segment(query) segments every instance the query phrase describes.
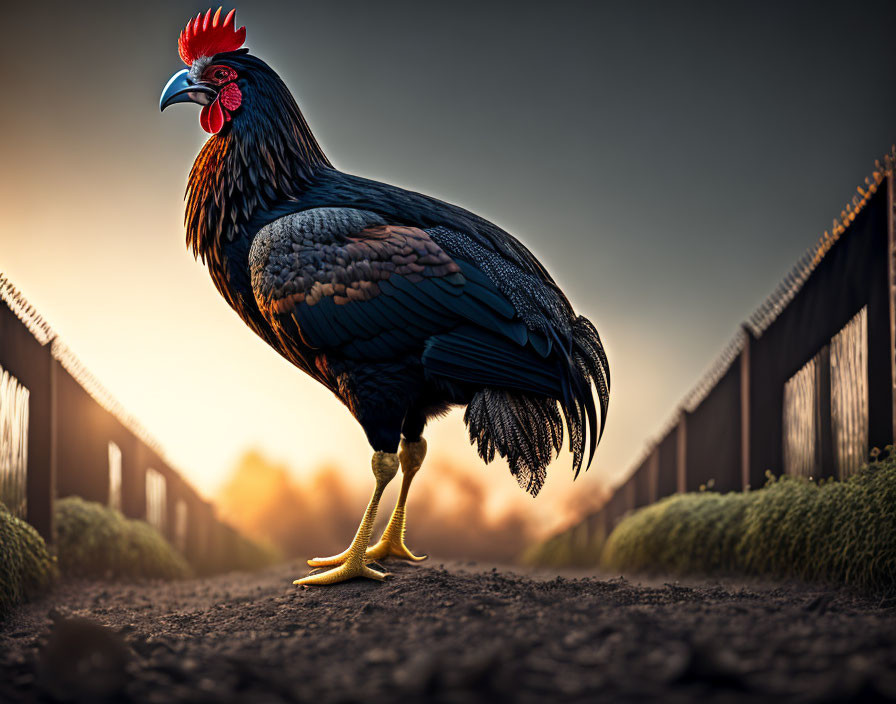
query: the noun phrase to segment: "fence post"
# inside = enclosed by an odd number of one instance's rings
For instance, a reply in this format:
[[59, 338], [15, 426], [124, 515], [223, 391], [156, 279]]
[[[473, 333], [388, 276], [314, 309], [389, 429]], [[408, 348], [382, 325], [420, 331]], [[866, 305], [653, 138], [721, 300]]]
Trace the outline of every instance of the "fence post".
[[166, 483], [166, 537], [172, 545], [176, 545], [177, 539], [177, 503], [181, 493], [180, 483], [181, 483], [180, 477], [175, 473], [166, 465], [162, 465], [164, 469], [163, 473]]
[[768, 426], [763, 427], [765, 416], [771, 409], [765, 408], [765, 414], [759, 414], [760, 406], [755, 403], [757, 384], [769, 384], [768, 380], [756, 372], [756, 363], [755, 349], [760, 338], [755, 337], [751, 329], [745, 323], [742, 327], [745, 335], [744, 348], [741, 354], [741, 410], [742, 482], [744, 490], [761, 488], [765, 483], [765, 470], [769, 467], [756, 461], [757, 456], [762, 460], [762, 444], [769, 442], [763, 434], [769, 432]]
[[754, 338], [752, 332], [745, 323], [742, 328], [744, 340], [743, 347], [739, 356], [740, 376], [740, 417], [741, 469], [741, 484], [744, 491], [748, 490], [751, 485], [751, 398], [751, 347]]
[[148, 460], [143, 443], [139, 438], [134, 437], [133, 454], [134, 459], [128, 472], [123, 471], [122, 486], [122, 511], [128, 518], [146, 520], [146, 469], [148, 465]]
[[26, 475], [27, 520], [49, 544], [55, 540], [54, 508], [56, 493], [57, 447], [57, 363], [50, 350], [50, 342], [40, 347], [40, 353], [46, 355], [48, 382], [43, 394], [38, 395], [32, 392], [29, 412], [28, 449], [29, 457]]
[[868, 446], [882, 448], [894, 440], [894, 379], [893, 320], [894, 292], [893, 245], [894, 193], [893, 174], [889, 173], [881, 185], [886, 188], [886, 210], [884, 214], [886, 231], [879, 240], [867, 267], [866, 284], [868, 288], [867, 311], [867, 340], [868, 434]]
[[209, 570], [211, 548], [211, 509], [192, 488], [188, 488], [190, 512], [190, 518], [188, 524], [187, 551], [188, 559], [197, 574], [206, 574]]
[[889, 354], [891, 378], [890, 393], [891, 391], [892, 434], [890, 439], [891, 443], [896, 442], [896, 188], [892, 171], [885, 179], [887, 191], [887, 244], [888, 280], [887, 297], [889, 312]]
[[652, 450], [648, 462], [648, 504], [653, 504], [658, 500], [659, 462], [659, 448], [657, 443]]
[[677, 429], [677, 460], [676, 464], [677, 474], [677, 489], [678, 493], [685, 493], [687, 489], [687, 411], [683, 408], [680, 413]]

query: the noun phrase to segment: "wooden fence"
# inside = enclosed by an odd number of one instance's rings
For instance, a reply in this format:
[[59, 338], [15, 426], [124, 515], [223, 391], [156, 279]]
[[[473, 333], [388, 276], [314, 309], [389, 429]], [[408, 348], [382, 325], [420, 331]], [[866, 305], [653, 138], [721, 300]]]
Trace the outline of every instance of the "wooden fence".
[[117, 508], [128, 518], [145, 519], [157, 527], [184, 555], [198, 572], [204, 573], [240, 567], [248, 542], [228, 525], [218, 520], [212, 507], [171, 467], [159, 445], [98, 383], [13, 285], [0, 273], [0, 502], [33, 525], [48, 542], [54, 541], [54, 500], [72, 495]]
[[553, 545], [577, 543], [602, 540], [626, 513], [677, 492], [745, 490], [764, 486], [766, 473], [845, 478], [865, 463], [870, 449], [891, 445], [896, 437], [896, 249], [894, 242], [894, 173], [895, 148], [867, 181], [819, 243], [808, 251], [778, 288], [743, 325], [710, 370], [683, 401], [659, 436], [647, 447], [626, 480], [614, 489], [608, 501], [596, 512], [547, 541]]

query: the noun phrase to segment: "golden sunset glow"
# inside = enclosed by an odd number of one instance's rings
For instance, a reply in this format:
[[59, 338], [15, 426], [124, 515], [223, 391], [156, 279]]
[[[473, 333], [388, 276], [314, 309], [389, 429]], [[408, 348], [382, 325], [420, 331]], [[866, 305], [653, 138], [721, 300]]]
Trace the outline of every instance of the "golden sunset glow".
[[[520, 490], [502, 462], [485, 467], [470, 446], [458, 410], [427, 428], [431, 462], [419, 474], [420, 491], [434, 504], [454, 502], [436, 476], [441, 466], [482, 486], [481, 500], [489, 517], [525, 512], [541, 535], [601, 501], [606, 487], [619, 481], [744, 318], [830, 220], [830, 209], [857, 179], [847, 166], [831, 168], [830, 133], [859, 140], [856, 131], [820, 121], [841, 119], [808, 100], [790, 103], [786, 89], [749, 92], [753, 74], [788, 85], [789, 63], [767, 74], [732, 57], [723, 97], [704, 98], [693, 86], [716, 85], [704, 63], [623, 67], [601, 61], [601, 52], [614, 50], [612, 37], [562, 40], [571, 53], [547, 54], [534, 38], [510, 59], [482, 45], [471, 63], [444, 61], [423, 50], [382, 58], [373, 68], [363, 41], [349, 42], [331, 63], [320, 62], [339, 26], [319, 8], [264, 7], [264, 3], [239, 9], [252, 51], [267, 58], [290, 86], [325, 151], [340, 169], [421, 191], [481, 213], [525, 241], [554, 276], [577, 309], [598, 327], [610, 360], [612, 387], [608, 426], [591, 469], [574, 483], [565, 452], [551, 467], [544, 490], [535, 501]], [[159, 439], [172, 462], [205, 496], [215, 497], [246, 450], [255, 449], [288, 468], [297, 483], [307, 483], [325, 467], [335, 468], [352, 496], [354, 517], [370, 492], [369, 446], [358, 424], [335, 398], [268, 348], [230, 310], [184, 246], [183, 192], [190, 167], [205, 137], [193, 108], [179, 105], [160, 116], [156, 101], [166, 78], [179, 66], [175, 37], [194, 7], [175, 4], [157, 8], [110, 7], [107, 13], [71, 17], [85, 27], [53, 37], [53, 54], [34, 51], [27, 34], [11, 31], [2, 50], [14, 67], [29, 56], [30, 68], [5, 75], [0, 184], [0, 266], [111, 393]], [[839, 144], [835, 152], [849, 155], [858, 175], [892, 137], [892, 110], [869, 104], [867, 113], [848, 122], [865, 125], [861, 143]], [[738, 117], [748, 109], [777, 115], [774, 139]], [[807, 79], [799, 84], [827, 102], [842, 84], [827, 76]], [[655, 125], [663, 111], [693, 113], [673, 139]], [[854, 94], [883, 95], [885, 83], [867, 73], [852, 77]], [[41, 26], [40, 7], [14, 9], [10, 26]], [[671, 39], [651, 29], [627, 35], [658, 46]], [[497, 16], [481, 20], [497, 33], [507, 19]], [[306, 27], [299, 42], [284, 28]], [[49, 91], [40, 75], [54, 75]], [[760, 102], [774, 94], [775, 106]]]

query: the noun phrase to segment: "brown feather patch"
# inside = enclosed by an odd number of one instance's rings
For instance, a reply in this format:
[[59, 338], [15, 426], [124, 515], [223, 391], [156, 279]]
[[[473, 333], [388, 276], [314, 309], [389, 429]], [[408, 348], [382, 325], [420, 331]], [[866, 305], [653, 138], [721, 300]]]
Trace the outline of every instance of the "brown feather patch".
[[314, 305], [325, 297], [332, 297], [337, 305], [345, 305], [352, 301], [370, 300], [381, 293], [377, 282], [389, 279], [393, 274], [402, 276], [415, 283], [426, 277], [442, 277], [459, 273], [461, 268], [421, 229], [416, 227], [385, 225], [366, 228], [345, 239], [345, 244], [323, 244], [311, 241], [304, 246], [293, 247], [289, 255], [291, 271], [301, 271], [275, 290], [269, 307], [276, 313], [285, 313], [299, 303]]

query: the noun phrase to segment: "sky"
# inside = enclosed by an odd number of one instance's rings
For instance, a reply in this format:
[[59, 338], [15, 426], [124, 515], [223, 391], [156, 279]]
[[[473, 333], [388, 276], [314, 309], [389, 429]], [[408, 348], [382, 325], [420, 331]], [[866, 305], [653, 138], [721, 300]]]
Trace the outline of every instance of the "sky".
[[[566, 456], [552, 466], [543, 494], [533, 503], [500, 465], [482, 469], [457, 412], [427, 431], [431, 451], [486, 477], [496, 502], [525, 502], [549, 526], [563, 519], [560, 507], [619, 482], [745, 319], [822, 233], [896, 138], [896, 2], [403, 3], [385, 2], [255, 2], [238, 5], [237, 21], [247, 27], [247, 46], [283, 76], [331, 161], [343, 170], [421, 191], [471, 209], [515, 234], [544, 262], [579, 311], [596, 323], [609, 354], [613, 382], [608, 426], [591, 471], [573, 483]], [[188, 18], [207, 7], [188, 2], [88, 3], [6, 3], [0, 56], [4, 103], [0, 119], [0, 265], [100, 381], [158, 438], [172, 462], [205, 494], [214, 494], [243, 450], [254, 446], [303, 475], [335, 462], [367, 492], [370, 451], [360, 428], [338, 401], [263, 345], [228, 308], [184, 246], [183, 192], [190, 167], [204, 139], [195, 105], [158, 111], [159, 92], [179, 64], [175, 39]]]

